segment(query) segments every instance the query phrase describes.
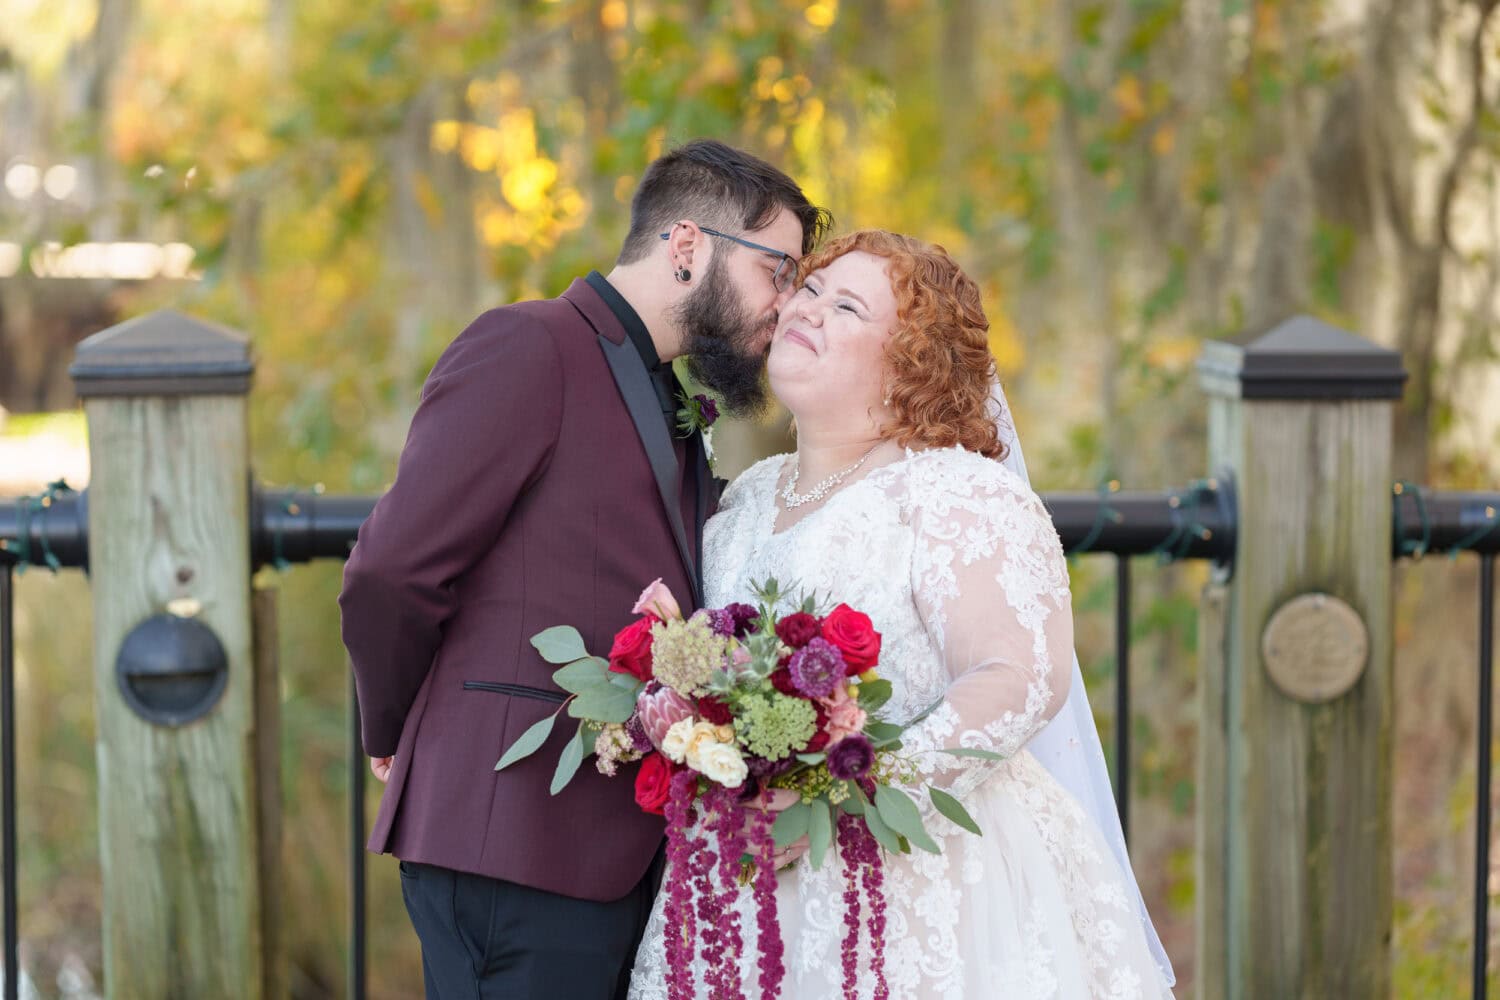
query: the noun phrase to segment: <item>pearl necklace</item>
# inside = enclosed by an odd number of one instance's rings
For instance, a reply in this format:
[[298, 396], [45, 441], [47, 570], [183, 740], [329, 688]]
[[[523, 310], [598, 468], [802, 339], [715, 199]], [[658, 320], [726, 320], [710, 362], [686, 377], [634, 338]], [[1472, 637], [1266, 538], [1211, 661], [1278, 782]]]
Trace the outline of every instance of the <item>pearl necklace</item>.
[[800, 479], [800, 458], [798, 458], [793, 476], [782, 492], [781, 497], [785, 509], [791, 510], [806, 504], [821, 500], [847, 477], [861, 467], [881, 443], [877, 442], [851, 466], [829, 476], [815, 485], [805, 494], [796, 493], [796, 489]]

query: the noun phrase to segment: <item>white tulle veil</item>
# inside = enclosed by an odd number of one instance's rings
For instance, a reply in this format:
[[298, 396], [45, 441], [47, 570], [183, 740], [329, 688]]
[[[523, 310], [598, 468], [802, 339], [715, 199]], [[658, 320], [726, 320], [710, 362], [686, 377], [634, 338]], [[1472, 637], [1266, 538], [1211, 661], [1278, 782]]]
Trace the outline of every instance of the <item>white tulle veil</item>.
[[[1175, 984], [1175, 974], [1146, 909], [1134, 876], [1098, 733], [1075, 651], [1071, 686], [1064, 707], [1026, 746], [1068, 792], [1073, 795], [1099, 828], [1117, 860], [1136, 899], [1139, 915], [1153, 954], [1169, 984]], [[991, 385], [991, 412], [1008, 450], [1002, 464], [1030, 484], [1020, 441], [1003, 389], [997, 378]]]

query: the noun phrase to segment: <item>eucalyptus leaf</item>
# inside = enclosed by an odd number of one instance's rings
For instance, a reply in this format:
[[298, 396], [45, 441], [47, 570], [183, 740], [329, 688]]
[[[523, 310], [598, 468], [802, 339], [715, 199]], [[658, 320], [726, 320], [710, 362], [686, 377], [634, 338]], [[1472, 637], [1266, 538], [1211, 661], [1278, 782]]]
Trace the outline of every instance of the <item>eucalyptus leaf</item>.
[[809, 842], [809, 860], [814, 869], [820, 868], [833, 838], [833, 829], [829, 807], [826, 800], [819, 798], [810, 803]]
[[894, 831], [881, 819], [877, 810], [872, 808], [866, 810], [863, 817], [870, 832], [881, 846], [893, 854], [907, 853], [902, 848], [901, 842]]
[[898, 740], [905, 728], [895, 723], [871, 721], [864, 728], [864, 732], [877, 747], [890, 742]]
[[938, 752], [946, 753], [958, 757], [972, 758], [993, 761], [1004, 761], [1007, 757], [996, 752], [975, 748], [940, 748]]
[[818, 752], [814, 753], [800, 753], [796, 754], [797, 759], [806, 764], [815, 766], [822, 763], [826, 760], [827, 756], [826, 752]]
[[976, 835], [982, 836], [982, 831], [963, 806], [955, 797], [935, 787], [930, 787], [929, 794], [935, 808], [944, 816], [962, 828]]
[[576, 734], [565, 746], [560, 756], [551, 784], [550, 793], [555, 796], [570, 782], [584, 758], [586, 740], [584, 724], [580, 726]]
[[605, 723], [624, 723], [629, 719], [635, 708], [636, 698], [634, 692], [623, 689], [607, 681], [584, 688], [569, 704], [569, 713], [571, 717]]
[[504, 753], [493, 769], [499, 771], [536, 752], [546, 741], [556, 720], [556, 713], [547, 716], [527, 729]]
[[554, 682], [568, 692], [576, 694], [594, 684], [604, 682], [610, 679], [607, 670], [600, 667], [598, 658], [587, 657], [571, 662], [552, 673]]
[[851, 789], [850, 795], [838, 805], [845, 813], [856, 816], [863, 816], [866, 810], [866, 801], [852, 781], [846, 783]]
[[872, 714], [885, 705], [892, 696], [893, 690], [891, 682], [883, 679], [861, 682], [858, 687], [858, 706], [866, 712]]
[[607, 681], [617, 687], [629, 691], [632, 695], [638, 697], [646, 684], [632, 675], [618, 672], [608, 672]]
[[900, 789], [885, 785], [878, 785], [875, 794], [875, 805], [881, 819], [896, 832], [909, 838], [922, 829], [920, 813], [916, 804], [907, 793]]
[[531, 643], [546, 661], [556, 664], [566, 664], [589, 657], [581, 636], [577, 630], [570, 626], [554, 626], [543, 631], [532, 637]]
[[771, 830], [776, 848], [783, 849], [808, 833], [811, 820], [811, 807], [805, 803], [799, 802], [782, 811], [775, 821]]

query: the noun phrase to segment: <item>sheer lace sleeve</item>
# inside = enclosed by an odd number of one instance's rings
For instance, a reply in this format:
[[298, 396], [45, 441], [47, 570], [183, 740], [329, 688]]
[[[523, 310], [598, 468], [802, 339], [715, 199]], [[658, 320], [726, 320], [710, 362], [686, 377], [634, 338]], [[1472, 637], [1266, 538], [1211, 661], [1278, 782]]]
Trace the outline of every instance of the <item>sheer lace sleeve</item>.
[[940, 748], [978, 748], [1009, 756], [1021, 749], [1065, 703], [1071, 677], [1073, 637], [1069, 583], [1059, 537], [1041, 501], [1025, 483], [997, 463], [972, 454], [958, 453], [953, 460], [913, 465], [908, 510], [915, 539], [911, 570], [913, 594], [924, 624], [941, 656], [949, 681], [942, 703], [906, 736], [903, 744], [922, 770], [924, 783], [939, 786], [962, 799], [1000, 765], [994, 761], [933, 752]]

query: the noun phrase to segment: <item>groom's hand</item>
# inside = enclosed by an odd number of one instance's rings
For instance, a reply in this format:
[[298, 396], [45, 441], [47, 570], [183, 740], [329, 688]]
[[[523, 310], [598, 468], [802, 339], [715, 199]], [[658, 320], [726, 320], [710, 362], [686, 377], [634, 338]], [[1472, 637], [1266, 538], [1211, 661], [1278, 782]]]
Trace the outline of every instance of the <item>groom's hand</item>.
[[387, 782], [394, 758], [392, 755], [385, 757], [374, 757], [370, 758], [371, 771], [377, 779], [383, 783]]

